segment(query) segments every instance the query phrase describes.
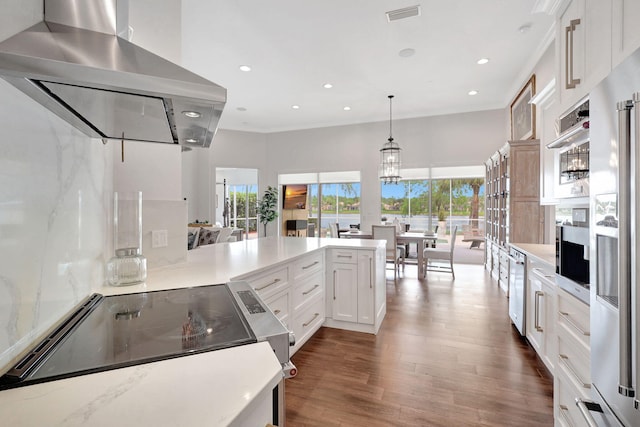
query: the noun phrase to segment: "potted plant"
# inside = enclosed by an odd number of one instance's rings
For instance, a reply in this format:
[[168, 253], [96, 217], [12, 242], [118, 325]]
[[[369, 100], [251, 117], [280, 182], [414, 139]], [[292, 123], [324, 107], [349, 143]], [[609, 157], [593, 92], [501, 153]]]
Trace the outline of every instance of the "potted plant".
[[278, 190], [274, 187], [268, 186], [264, 193], [263, 198], [257, 202], [257, 213], [259, 217], [259, 221], [263, 224], [264, 228], [264, 235], [266, 238], [267, 232], [267, 224], [275, 220], [278, 215], [277, 210]]

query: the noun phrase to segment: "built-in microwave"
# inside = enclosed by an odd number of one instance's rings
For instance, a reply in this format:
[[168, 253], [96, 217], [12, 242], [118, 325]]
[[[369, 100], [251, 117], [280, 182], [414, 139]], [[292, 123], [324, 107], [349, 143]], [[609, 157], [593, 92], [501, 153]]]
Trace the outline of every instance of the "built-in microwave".
[[546, 146], [550, 149], [557, 149], [554, 157], [555, 175], [556, 182], [554, 190], [554, 197], [561, 198], [588, 197], [589, 193], [589, 99], [585, 97], [557, 120], [558, 138]]

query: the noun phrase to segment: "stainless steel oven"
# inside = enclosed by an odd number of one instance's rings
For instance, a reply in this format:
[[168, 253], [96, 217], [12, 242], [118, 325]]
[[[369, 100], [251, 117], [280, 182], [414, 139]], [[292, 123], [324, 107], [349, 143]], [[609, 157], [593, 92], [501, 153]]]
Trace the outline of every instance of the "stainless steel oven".
[[247, 282], [241, 282], [111, 296], [91, 295], [55, 330], [32, 350], [0, 379], [0, 390], [23, 386], [161, 360], [265, 341], [270, 344], [283, 370], [283, 379], [273, 391], [273, 425], [284, 425], [284, 378], [295, 376], [296, 368], [289, 360], [289, 347], [294, 344], [293, 336], [261, 300]]

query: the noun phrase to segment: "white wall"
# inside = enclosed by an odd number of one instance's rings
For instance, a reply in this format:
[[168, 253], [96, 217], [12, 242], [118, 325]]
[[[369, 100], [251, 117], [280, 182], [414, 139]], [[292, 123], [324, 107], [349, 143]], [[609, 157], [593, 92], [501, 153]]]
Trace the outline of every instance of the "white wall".
[[134, 29], [132, 42], [177, 64], [181, 64], [181, 36], [182, 32], [181, 21], [181, 6], [182, 0], [163, 0], [159, 2], [155, 0], [129, 0], [129, 25]]
[[[267, 139], [267, 181], [271, 185], [276, 185], [278, 173], [361, 170], [361, 221], [363, 230], [380, 221], [380, 182], [378, 178], [379, 150], [389, 135], [389, 122], [372, 123], [268, 134]], [[506, 141], [504, 110], [499, 110], [486, 111], [393, 121], [393, 137], [402, 149], [402, 167], [411, 168], [449, 166], [482, 165], [489, 156]]]
[[[197, 219], [215, 221], [215, 167], [237, 167], [258, 169], [260, 195], [268, 185], [277, 186], [279, 173], [284, 173], [357, 170], [361, 172], [362, 189], [361, 194], [363, 229], [379, 222], [380, 200], [380, 182], [378, 178], [379, 150], [388, 137], [389, 122], [372, 123], [265, 134], [223, 130], [219, 130], [210, 150], [195, 150], [183, 153], [183, 194], [188, 200], [188, 216], [190, 221]], [[482, 165], [489, 155], [505, 143], [507, 138], [504, 109], [478, 112], [393, 121], [393, 136], [402, 149], [404, 167]], [[276, 222], [268, 226], [268, 235], [274, 235], [277, 231]], [[209, 169], [203, 167], [208, 160]]]
[[[215, 223], [215, 171], [217, 167], [230, 167], [258, 169], [259, 195], [267, 185], [275, 184], [266, 184], [267, 152], [266, 135], [258, 133], [223, 130], [219, 130], [214, 139], [212, 145], [209, 149], [195, 149], [191, 151], [182, 153], [183, 185], [183, 195], [188, 201], [188, 221], [201, 220], [208, 220]], [[221, 218], [216, 219], [221, 222]]]

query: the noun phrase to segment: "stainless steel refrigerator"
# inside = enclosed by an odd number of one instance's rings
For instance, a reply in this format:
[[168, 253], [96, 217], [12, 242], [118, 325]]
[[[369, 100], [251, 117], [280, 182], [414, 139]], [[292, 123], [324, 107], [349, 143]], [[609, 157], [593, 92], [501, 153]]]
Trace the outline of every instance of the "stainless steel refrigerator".
[[577, 403], [589, 424], [595, 426], [640, 426], [640, 353], [636, 344], [640, 341], [640, 312], [640, 297], [637, 284], [640, 274], [640, 52], [636, 52], [618, 67], [590, 93], [590, 116], [591, 158], [590, 177], [591, 185], [590, 202], [591, 206], [590, 251], [591, 259], [596, 261], [590, 273], [591, 289], [590, 301], [592, 402], [577, 399]]

